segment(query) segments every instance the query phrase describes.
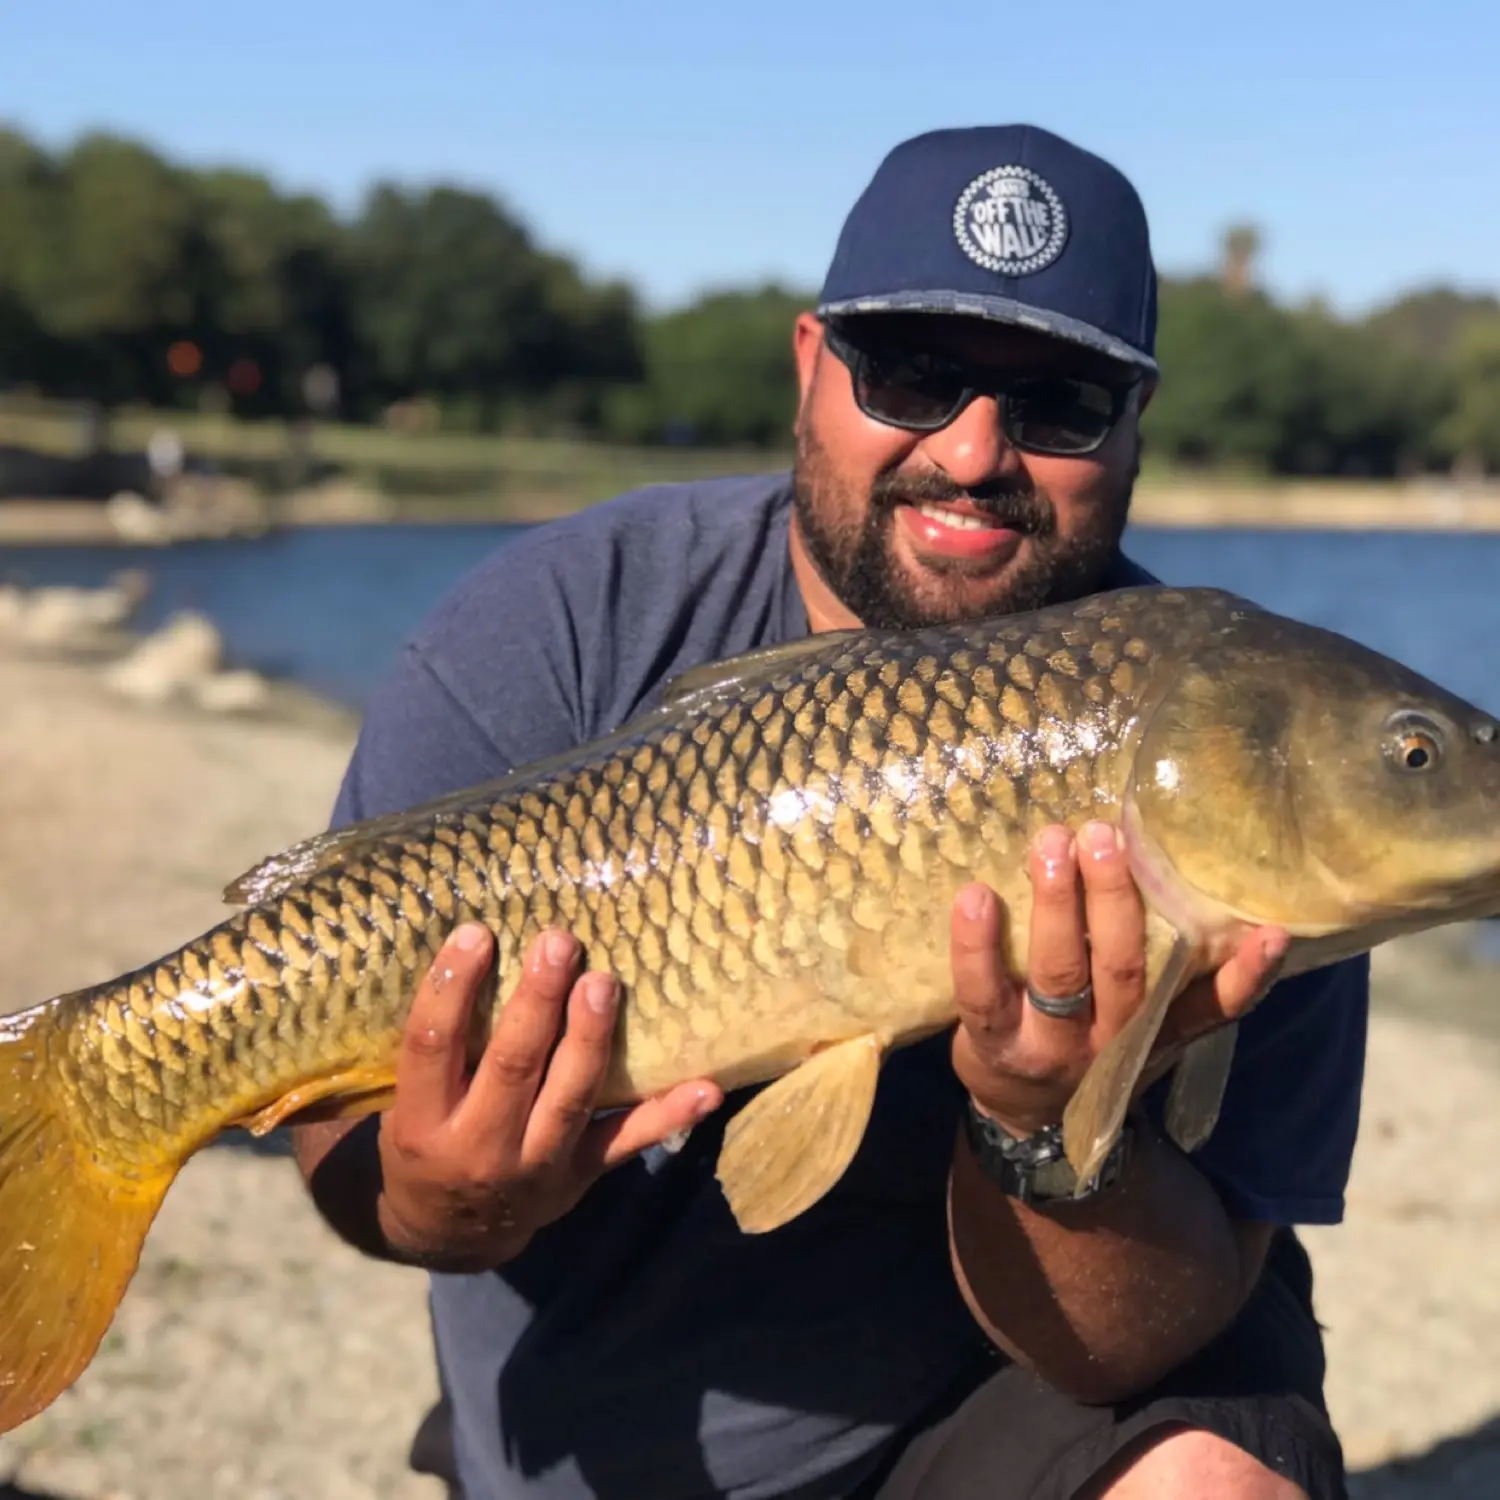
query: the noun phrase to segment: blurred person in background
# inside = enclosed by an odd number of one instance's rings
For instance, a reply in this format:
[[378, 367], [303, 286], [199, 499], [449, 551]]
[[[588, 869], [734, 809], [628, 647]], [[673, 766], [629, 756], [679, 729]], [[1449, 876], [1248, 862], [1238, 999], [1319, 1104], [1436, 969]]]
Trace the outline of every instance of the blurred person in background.
[[[981, 885], [960, 892], [951, 916], [958, 1027], [889, 1058], [863, 1147], [829, 1197], [775, 1234], [741, 1234], [713, 1177], [725, 1122], [744, 1101], [703, 1082], [611, 1115], [592, 1117], [620, 994], [610, 975], [582, 973], [579, 945], [565, 933], [543, 934], [472, 1078], [463, 1060], [466, 1022], [495, 951], [483, 928], [459, 930], [413, 1004], [392, 1109], [367, 1121], [301, 1127], [298, 1156], [317, 1205], [335, 1230], [364, 1253], [427, 1269], [442, 1398], [419, 1435], [412, 1461], [469, 1500], [666, 1500], [673, 1496], [1173, 1500], [1332, 1500], [1345, 1494], [1342, 1453], [1327, 1418], [1309, 1266], [1292, 1226], [1338, 1221], [1357, 1127], [1368, 996], [1364, 958], [1275, 984], [1285, 933], [1261, 931], [1179, 1002], [1176, 1014], [1243, 1021], [1219, 1128], [1191, 1157], [1162, 1133], [1160, 1085], [1143, 1096], [1114, 1155], [1076, 1202], [1067, 1168], [1047, 1167], [1064, 1107], [1101, 1043], [1143, 999], [1143, 907], [1112, 828], [1044, 830], [1031, 853], [1030, 973], [1013, 977], [1001, 962], [999, 900]], [[1156, 281], [1144, 209], [1130, 183], [1104, 160], [1034, 126], [934, 131], [893, 149], [848, 215], [818, 303], [791, 331], [800, 391], [793, 472], [653, 487], [530, 531], [482, 562], [425, 621], [371, 705], [333, 817], [338, 824], [409, 807], [588, 741], [655, 703], [666, 679], [701, 663], [834, 628], [973, 620], [1151, 580], [1119, 550], [1139, 461], [1139, 416], [1155, 390]]]

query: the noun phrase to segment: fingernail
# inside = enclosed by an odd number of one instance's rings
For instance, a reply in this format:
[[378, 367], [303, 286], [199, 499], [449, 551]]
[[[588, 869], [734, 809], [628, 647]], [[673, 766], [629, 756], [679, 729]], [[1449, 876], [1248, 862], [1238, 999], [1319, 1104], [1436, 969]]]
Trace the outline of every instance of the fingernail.
[[478, 924], [464, 924], [458, 928], [453, 937], [453, 944], [456, 949], [467, 952], [475, 951], [483, 945], [487, 935], [487, 930]]
[[1076, 855], [1076, 841], [1066, 828], [1054, 826], [1044, 830], [1039, 837], [1037, 847], [1043, 861], [1046, 873], [1050, 878], [1066, 874], [1074, 862]]
[[696, 1091], [693, 1109], [694, 1120], [702, 1120], [712, 1113], [716, 1105], [715, 1097], [712, 1091], [700, 1086]]
[[549, 931], [543, 936], [542, 951], [544, 961], [552, 967], [564, 967], [570, 960], [574, 950], [574, 941], [569, 934], [559, 931]]
[[608, 1014], [614, 1007], [617, 989], [616, 982], [612, 976], [600, 974], [586, 976], [584, 983], [584, 995], [587, 1005], [597, 1014], [602, 1016]]
[[1119, 830], [1113, 825], [1102, 822], [1088, 822], [1080, 831], [1079, 840], [1081, 847], [1095, 860], [1109, 857], [1121, 851], [1123, 843]]
[[983, 885], [974, 885], [965, 888], [960, 894], [960, 910], [968, 920], [980, 920], [986, 915], [989, 907], [989, 891]]
[[1289, 944], [1287, 934], [1278, 931], [1263, 934], [1261, 942], [1264, 957], [1270, 962], [1278, 964], [1285, 957]]

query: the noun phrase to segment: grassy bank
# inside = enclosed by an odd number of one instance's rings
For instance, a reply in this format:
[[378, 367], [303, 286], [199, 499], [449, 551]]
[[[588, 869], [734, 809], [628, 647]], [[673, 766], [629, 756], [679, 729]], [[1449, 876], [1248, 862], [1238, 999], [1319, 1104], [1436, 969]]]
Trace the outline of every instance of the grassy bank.
[[[729, 473], [768, 472], [788, 466], [790, 452], [759, 449], [648, 448], [549, 438], [400, 430], [320, 422], [299, 435], [285, 421], [244, 421], [199, 413], [122, 410], [111, 418], [108, 441], [116, 452], [140, 452], [154, 434], [167, 426], [179, 436], [192, 463], [209, 465], [256, 497], [256, 521], [262, 525], [384, 520], [539, 520], [578, 509], [641, 485]], [[1137, 488], [1135, 514], [1141, 524], [1157, 526], [1242, 526], [1500, 530], [1500, 484], [1458, 484], [1435, 477], [1398, 483], [1348, 480], [1300, 481], [1237, 473], [1192, 473], [1161, 468], [1147, 463]], [[10, 501], [0, 505], [0, 541], [109, 540], [113, 530], [101, 507]], [[57, 403], [12, 403], [0, 403], [0, 442], [62, 457], [78, 452], [81, 430], [78, 412]]]

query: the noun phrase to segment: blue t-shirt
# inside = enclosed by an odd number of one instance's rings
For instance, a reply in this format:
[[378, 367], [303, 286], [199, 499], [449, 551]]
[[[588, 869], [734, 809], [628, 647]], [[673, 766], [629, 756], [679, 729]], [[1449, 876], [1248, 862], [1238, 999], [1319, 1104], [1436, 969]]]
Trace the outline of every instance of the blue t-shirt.
[[[539, 1233], [523, 1255], [495, 1273], [431, 1278], [434, 1339], [453, 1408], [456, 1454], [467, 1500], [674, 1500], [678, 1497], [830, 1497], [848, 1492], [931, 1405], [994, 1369], [998, 1360], [962, 1302], [950, 1266], [943, 1202], [961, 1097], [944, 1034], [890, 1056], [867, 1135], [845, 1178], [811, 1212], [768, 1236], [741, 1234], [712, 1175], [727, 1109], [696, 1130], [679, 1156], [656, 1149], [604, 1177], [566, 1218]], [[651, 488], [525, 533], [478, 564], [420, 628], [372, 702], [333, 818], [336, 824], [408, 807], [606, 733], [655, 700], [664, 679], [699, 663], [807, 634], [808, 622], [788, 559], [791, 483], [785, 474]], [[1235, 1215], [1284, 1223], [1337, 1222], [1356, 1132], [1367, 1013], [1367, 961], [1359, 959], [1282, 984], [1243, 1025], [1220, 1126], [1196, 1158]], [[1150, 581], [1143, 571], [1121, 558], [1108, 586]]]

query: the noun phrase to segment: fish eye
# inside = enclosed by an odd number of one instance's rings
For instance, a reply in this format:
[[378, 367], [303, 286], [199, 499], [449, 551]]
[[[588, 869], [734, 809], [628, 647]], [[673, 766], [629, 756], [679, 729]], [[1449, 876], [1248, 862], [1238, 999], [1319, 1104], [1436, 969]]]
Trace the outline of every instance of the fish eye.
[[1404, 714], [1395, 717], [1388, 725], [1387, 754], [1397, 768], [1410, 773], [1421, 773], [1433, 771], [1441, 764], [1443, 753], [1443, 733], [1438, 725], [1424, 716]]

